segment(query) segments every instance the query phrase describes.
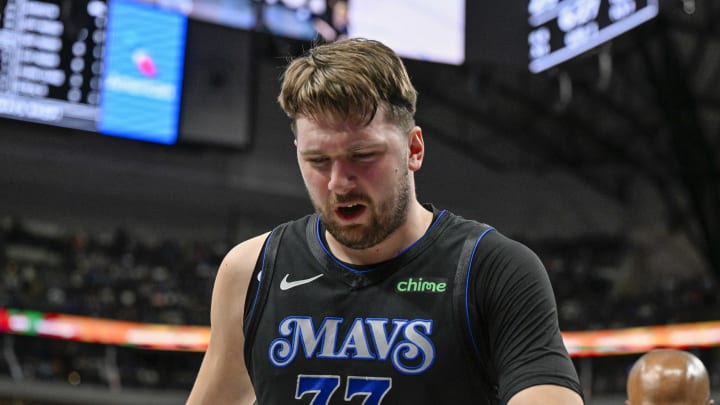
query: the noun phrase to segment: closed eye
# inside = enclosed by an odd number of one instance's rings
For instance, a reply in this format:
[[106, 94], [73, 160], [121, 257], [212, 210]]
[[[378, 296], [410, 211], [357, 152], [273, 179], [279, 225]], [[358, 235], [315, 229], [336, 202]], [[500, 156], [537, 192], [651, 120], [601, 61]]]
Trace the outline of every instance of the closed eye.
[[330, 160], [326, 157], [313, 157], [311, 158], [307, 158], [306, 161], [313, 165], [320, 165], [325, 163], [329, 161]]
[[371, 159], [376, 156], [377, 152], [365, 152], [363, 153], [355, 153], [352, 155], [354, 159], [359, 160], [367, 160]]

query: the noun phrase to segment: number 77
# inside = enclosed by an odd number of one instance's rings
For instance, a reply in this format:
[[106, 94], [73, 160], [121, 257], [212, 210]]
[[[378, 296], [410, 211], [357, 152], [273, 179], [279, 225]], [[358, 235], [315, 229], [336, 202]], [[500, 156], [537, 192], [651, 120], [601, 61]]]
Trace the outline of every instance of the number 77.
[[[339, 387], [340, 383], [340, 376], [334, 375], [298, 375], [295, 397], [295, 399], [300, 399], [308, 393], [314, 394], [314, 395], [309, 405], [329, 405], [331, 397]], [[388, 378], [373, 377], [347, 376], [346, 390], [343, 400], [348, 401], [357, 395], [366, 396], [363, 405], [380, 405], [383, 399], [392, 386], [392, 380]]]

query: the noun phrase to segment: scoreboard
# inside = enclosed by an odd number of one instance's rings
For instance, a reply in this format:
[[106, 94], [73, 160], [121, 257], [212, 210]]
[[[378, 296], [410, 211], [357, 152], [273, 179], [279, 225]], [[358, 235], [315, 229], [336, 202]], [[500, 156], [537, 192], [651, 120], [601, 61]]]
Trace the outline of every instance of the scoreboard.
[[162, 9], [151, 4], [132, 0], [0, 0], [0, 117], [29, 121], [55, 126], [72, 128], [114, 136], [172, 145], [177, 139], [186, 34], [186, 16]]
[[466, 38], [466, 62], [470, 64], [477, 63], [488, 63], [528, 70], [533, 73], [539, 73], [570, 60], [656, 17], [660, 11], [660, 0], [530, 0], [523, 2], [467, 1]]
[[658, 13], [658, 0], [530, 0], [528, 7], [530, 32], [528, 36], [529, 56], [529, 70], [535, 74], [568, 60], [609, 40], [655, 17]]

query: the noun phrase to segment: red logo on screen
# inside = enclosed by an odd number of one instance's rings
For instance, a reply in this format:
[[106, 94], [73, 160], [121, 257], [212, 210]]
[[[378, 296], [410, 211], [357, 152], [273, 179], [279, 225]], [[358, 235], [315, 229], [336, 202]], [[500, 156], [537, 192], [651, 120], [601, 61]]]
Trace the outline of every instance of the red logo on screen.
[[155, 62], [151, 56], [143, 49], [138, 49], [133, 52], [132, 58], [134, 63], [137, 68], [144, 76], [149, 77], [153, 77], [157, 75], [157, 68]]

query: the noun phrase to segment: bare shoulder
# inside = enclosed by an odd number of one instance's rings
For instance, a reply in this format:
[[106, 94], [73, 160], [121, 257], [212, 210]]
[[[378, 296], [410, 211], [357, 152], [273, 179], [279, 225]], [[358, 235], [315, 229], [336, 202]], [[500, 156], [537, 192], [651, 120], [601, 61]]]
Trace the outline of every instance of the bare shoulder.
[[269, 233], [269, 232], [249, 239], [233, 247], [226, 255], [223, 260], [218, 272], [228, 272], [236, 276], [243, 274], [249, 271], [251, 273], [255, 265], [263, 245]]
[[268, 233], [266, 233], [244, 241], [232, 248], [226, 255], [220, 265], [214, 285], [211, 309], [211, 327], [220, 332], [236, 322], [243, 323], [244, 301], [254, 268]]
[[237, 292], [243, 292], [242, 297], [247, 288], [255, 266], [268, 233], [266, 233], [247, 240], [233, 247], [226, 255], [222, 261], [218, 270], [215, 283], [215, 293], [221, 293], [226, 290], [232, 290], [237, 298]]
[[242, 322], [245, 298], [255, 266], [268, 233], [266, 233], [247, 240], [233, 247], [226, 255], [220, 264], [214, 285], [211, 309], [211, 326], [216, 327], [216, 321], [221, 319], [225, 321]]

